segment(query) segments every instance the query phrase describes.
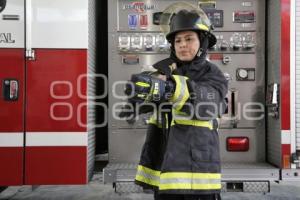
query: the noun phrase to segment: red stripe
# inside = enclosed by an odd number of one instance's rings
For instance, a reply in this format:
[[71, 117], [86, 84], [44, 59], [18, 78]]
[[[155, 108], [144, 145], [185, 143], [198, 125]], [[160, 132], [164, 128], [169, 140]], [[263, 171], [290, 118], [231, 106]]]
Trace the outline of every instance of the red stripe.
[[25, 163], [25, 184], [30, 185], [36, 185], [69, 184], [87, 184], [87, 151], [86, 147], [26, 147]]
[[1, 147], [0, 150], [0, 186], [4, 186], [21, 185], [23, 184], [23, 175], [22, 177], [23, 171], [23, 148], [13, 147]]
[[281, 129], [284, 130], [290, 130], [290, 0], [281, 0], [281, 83], [280, 87], [281, 95], [281, 107]]
[[290, 155], [291, 153], [291, 147], [290, 149], [291, 145], [289, 144], [282, 144], [282, 155]]
[[[69, 132], [79, 131], [82, 132], [86, 131], [86, 128], [81, 126], [77, 121], [79, 117], [77, 113], [78, 106], [82, 103], [87, 103], [86, 98], [81, 98], [77, 93], [77, 87], [81, 88], [82, 93], [86, 94], [86, 90], [87, 84], [83, 80], [81, 85], [77, 86], [77, 80], [80, 75], [87, 73], [87, 50], [66, 50], [56, 49], [54, 50], [38, 49], [36, 51], [36, 61], [28, 61], [27, 74], [27, 96], [26, 119], [26, 125], [27, 131], [52, 132], [64, 131]], [[63, 81], [71, 84], [71, 88], [66, 84], [56, 84], [53, 88], [54, 97], [50, 95], [52, 81]], [[60, 105], [53, 107], [53, 113], [55, 117], [61, 119], [70, 116], [70, 119], [58, 120], [50, 116], [51, 106], [56, 105], [56, 103], [62, 103], [65, 105]], [[86, 119], [86, 107], [83, 107], [80, 113], [82, 119]], [[73, 94], [70, 98], [64, 99], [59, 99], [54, 96], [66, 96], [72, 92]]]

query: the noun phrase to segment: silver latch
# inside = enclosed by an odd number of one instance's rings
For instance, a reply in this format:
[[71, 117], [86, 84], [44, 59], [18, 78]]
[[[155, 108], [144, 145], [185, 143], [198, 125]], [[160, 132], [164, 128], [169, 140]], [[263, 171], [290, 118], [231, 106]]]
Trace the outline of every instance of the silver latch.
[[279, 93], [280, 85], [277, 83], [271, 83], [273, 84], [269, 84], [267, 88], [266, 103], [266, 104], [268, 107], [268, 115], [276, 119], [280, 118], [279, 117], [279, 108], [280, 104], [279, 102], [280, 98], [279, 97]]
[[26, 56], [27, 60], [35, 60], [35, 50], [29, 49], [31, 50], [26, 50]]

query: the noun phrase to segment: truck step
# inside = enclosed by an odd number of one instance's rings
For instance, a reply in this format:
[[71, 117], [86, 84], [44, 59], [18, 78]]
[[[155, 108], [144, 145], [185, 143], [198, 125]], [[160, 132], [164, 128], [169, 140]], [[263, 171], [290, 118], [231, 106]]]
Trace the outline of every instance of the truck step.
[[113, 188], [114, 188], [116, 193], [120, 194], [133, 193], [142, 193], [144, 192], [142, 187], [141, 187], [137, 185], [132, 181], [126, 181], [122, 182], [117, 182], [113, 183]]

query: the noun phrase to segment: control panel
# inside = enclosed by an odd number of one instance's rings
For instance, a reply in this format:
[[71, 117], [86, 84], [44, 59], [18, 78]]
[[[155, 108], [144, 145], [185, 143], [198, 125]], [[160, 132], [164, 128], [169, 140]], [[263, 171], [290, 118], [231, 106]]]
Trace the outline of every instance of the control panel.
[[[229, 106], [220, 121], [220, 133], [221, 141], [226, 141], [225, 137], [233, 136], [238, 132], [242, 136], [249, 137], [252, 145], [254, 141], [263, 141], [264, 134], [258, 134], [254, 137], [254, 133], [265, 133], [264, 117], [259, 117], [264, 114], [265, 94], [265, 9], [265, 0], [187, 0], [186, 2], [204, 10], [213, 25], [213, 32], [216, 36], [218, 42], [208, 50], [208, 60], [218, 66], [230, 83], [226, 100]], [[166, 58], [170, 55], [170, 46], [161, 30], [160, 18], [167, 7], [174, 3], [182, 2], [178, 0], [161, 0], [151, 1], [116, 0], [108, 2], [109, 11], [116, 11], [109, 13], [109, 63], [108, 70], [109, 94], [109, 106], [111, 110], [109, 114], [109, 143], [116, 148], [116, 142], [122, 133], [131, 137], [132, 130], [145, 130], [149, 116], [141, 116], [134, 120], [129, 121], [116, 119], [116, 113], [126, 101], [124, 94], [124, 83], [130, 78], [131, 74], [138, 73], [145, 70], [151, 70], [154, 63]], [[146, 135], [136, 135], [135, 141], [143, 140]], [[246, 160], [256, 160], [255, 154], [248, 154], [251, 158]], [[111, 162], [114, 157], [115, 152], [112, 156]], [[119, 146], [123, 145], [120, 140]]]
[[[254, 95], [258, 102], [262, 101], [264, 95], [262, 90], [261, 95], [257, 95], [257, 88], [263, 89], [264, 67], [263, 59], [264, 53], [264, 17], [261, 5], [257, 0], [240, 1], [232, 0], [217, 0], [213, 1], [199, 0], [189, 0], [187, 2], [204, 10], [213, 25], [213, 31], [217, 39], [216, 45], [210, 48], [208, 59], [219, 66], [229, 80], [230, 89], [228, 93], [228, 100], [231, 104], [231, 92], [233, 91], [238, 94], [233, 104], [241, 104], [254, 101]], [[110, 63], [109, 72], [110, 80], [127, 80], [132, 73], [137, 73], [144, 69], [149, 67], [156, 62], [169, 56], [170, 52], [170, 46], [160, 28], [160, 18], [165, 8], [178, 1], [144, 1], [118, 0], [118, 4], [114, 4], [117, 8], [117, 18], [110, 23]], [[234, 127], [242, 127], [247, 128], [256, 126], [255, 122], [247, 120], [242, 116], [234, 116], [229, 108], [228, 113], [229, 118], [234, 118], [234, 120], [221, 120], [221, 127], [227, 128]], [[144, 122], [137, 122], [136, 126], [141, 127], [145, 127]], [[245, 89], [249, 90], [244, 96]], [[128, 124], [124, 123], [124, 127], [128, 127]], [[120, 128], [120, 123], [116, 122]], [[122, 74], [118, 73], [124, 70]]]

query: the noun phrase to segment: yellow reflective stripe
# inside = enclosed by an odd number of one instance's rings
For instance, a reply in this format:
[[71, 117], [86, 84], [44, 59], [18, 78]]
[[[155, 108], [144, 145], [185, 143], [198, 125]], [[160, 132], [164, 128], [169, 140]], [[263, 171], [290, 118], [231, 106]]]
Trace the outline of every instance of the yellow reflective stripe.
[[173, 97], [172, 95], [171, 101], [174, 102], [174, 108], [177, 110], [181, 110], [181, 108], [182, 108], [189, 97], [190, 96], [186, 82], [186, 81], [188, 78], [183, 76], [173, 75], [173, 77], [176, 83], [175, 91]]
[[173, 119], [171, 123], [171, 127], [172, 126], [176, 124], [187, 125], [193, 126], [204, 127], [211, 129], [209, 130], [213, 130], [213, 123], [212, 121], [208, 121], [194, 120], [185, 120]]
[[144, 94], [139, 94], [138, 93], [137, 97], [143, 98], [147, 96]]
[[147, 124], [152, 124], [160, 128], [162, 128], [162, 124], [158, 122], [157, 117], [156, 119], [156, 114], [153, 114], [149, 119], [148, 121], [147, 119]]
[[168, 179], [160, 179], [160, 184], [172, 184], [177, 183], [184, 184], [182, 183], [189, 184], [220, 184], [221, 180], [219, 179], [210, 179], [194, 178], [170, 178]]
[[217, 173], [194, 173], [176, 172], [162, 173], [159, 171], [148, 168], [141, 165], [138, 165], [136, 177], [135, 178], [136, 180], [150, 185], [159, 187], [159, 190], [180, 189], [191, 189], [191, 190], [195, 189], [200, 190], [221, 189], [221, 174]]
[[160, 184], [159, 186], [159, 190], [163, 190], [178, 189], [183, 189], [200, 190], [206, 190], [221, 189], [221, 184], [196, 184], [178, 183], [174, 183], [172, 184]]
[[[152, 124], [158, 127], [158, 128], [162, 128], [162, 124], [160, 123], [159, 122], [156, 117], [156, 115], [152, 115], [149, 119], [150, 120], [145, 121], [148, 123], [146, 124]], [[166, 126], [168, 129], [168, 116], [166, 113]]]
[[221, 179], [221, 174], [219, 173], [196, 173], [178, 172], [170, 172], [166, 173], [162, 173], [160, 176], [161, 179], [165, 179], [182, 178], [201, 179]]
[[149, 168], [145, 167], [141, 165], [138, 165], [137, 172], [137, 173], [135, 177], [136, 180], [141, 182], [155, 186], [159, 186], [160, 173], [162, 172], [154, 170], [153, 170]]
[[154, 115], [152, 115], [149, 119], [148, 121], [147, 119], [147, 124], [152, 124], [160, 128], [162, 128], [162, 124], [158, 122], [158, 121]]
[[175, 109], [180, 110], [181, 110], [185, 103], [188, 99], [190, 95], [186, 84], [185, 85], [185, 91], [183, 95], [183, 97], [180, 101], [179, 103], [178, 101], [178, 105], [179, 106], [175, 107]]
[[157, 93], [158, 95], [159, 87], [159, 83], [154, 83], [154, 86], [152, 94], [156, 95]]
[[196, 24], [198, 28], [202, 30], [209, 31], [209, 29], [206, 25], [202, 24]]
[[174, 120], [171, 121], [171, 126], [174, 126], [175, 124]]
[[156, 186], [158, 187], [159, 185], [159, 181], [156, 181], [149, 178], [144, 177], [140, 175], [136, 175], [135, 179], [138, 181], [151, 185]]
[[181, 87], [181, 83], [178, 76], [173, 75], [173, 77], [175, 81], [176, 84], [175, 91], [171, 99], [172, 102], [176, 101], [176, 99], [178, 99], [180, 95]]
[[136, 82], [135, 84], [142, 87], [150, 87], [150, 84], [143, 82]]
[[151, 123], [149, 124], [153, 124], [157, 125], [157, 121], [156, 117], [152, 115], [147, 122], [149, 123], [147, 124]]
[[141, 165], [138, 165], [137, 171], [138, 169], [138, 171], [142, 171], [146, 173], [151, 175], [160, 177], [161, 172], [159, 171], [148, 168]]
[[170, 172], [166, 173], [162, 173], [160, 177], [160, 183], [159, 188], [160, 190], [177, 189], [192, 189], [190, 190], [197, 189], [201, 189], [205, 190], [214, 189], [221, 189], [221, 174], [219, 173], [195, 173], [175, 172]]

